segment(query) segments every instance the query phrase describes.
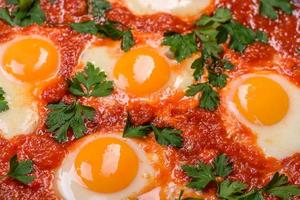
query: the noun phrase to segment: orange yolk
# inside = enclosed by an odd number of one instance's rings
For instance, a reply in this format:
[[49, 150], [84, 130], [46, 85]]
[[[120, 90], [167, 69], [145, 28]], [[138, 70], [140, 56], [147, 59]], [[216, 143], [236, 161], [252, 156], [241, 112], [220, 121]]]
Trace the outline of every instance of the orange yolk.
[[148, 47], [133, 50], [126, 53], [119, 59], [115, 67], [114, 72], [114, 76], [117, 81], [116, 82], [119, 87], [132, 94], [138, 96], [145, 96], [150, 94], [160, 89], [168, 82], [170, 75], [170, 68], [166, 60], [153, 49]]
[[235, 92], [234, 97], [234, 102], [237, 108], [242, 115], [248, 120], [253, 123], [257, 125], [273, 125], [277, 123], [283, 119], [287, 113], [289, 108], [289, 98], [286, 92], [280, 84], [269, 78], [263, 77], [252, 77], [245, 80], [238, 88]]
[[88, 189], [96, 192], [103, 193], [111, 193], [119, 191], [127, 187], [135, 178], [137, 174], [139, 166], [139, 160], [136, 154], [132, 148], [125, 142], [119, 139], [115, 138], [100, 138], [100, 139], [93, 141], [89, 143], [81, 149], [75, 161], [76, 172]]
[[37, 81], [41, 81], [49, 78], [57, 72], [59, 63], [59, 55], [57, 50], [55, 46], [51, 43], [45, 40], [37, 38], [24, 38], [26, 39], [19, 40], [13, 43], [6, 48], [3, 55], [2, 64], [3, 67], [6, 72], [14, 77], [19, 80], [25, 82], [33, 83]]

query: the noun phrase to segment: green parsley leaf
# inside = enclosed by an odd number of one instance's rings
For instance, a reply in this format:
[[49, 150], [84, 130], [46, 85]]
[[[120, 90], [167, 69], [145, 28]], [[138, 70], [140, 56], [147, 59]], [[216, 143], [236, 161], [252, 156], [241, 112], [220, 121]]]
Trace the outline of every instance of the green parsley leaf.
[[233, 164], [229, 163], [229, 159], [228, 158], [225, 154], [220, 154], [222, 155], [217, 156], [214, 160], [213, 164], [215, 169], [216, 176], [223, 177], [227, 177], [232, 171], [232, 165]]
[[256, 31], [256, 35], [257, 41], [264, 43], [268, 43], [268, 34], [267, 36], [266, 32], [262, 31]]
[[60, 143], [68, 141], [67, 134], [69, 129], [72, 129], [75, 138], [81, 138], [87, 130], [85, 123], [86, 120], [93, 121], [95, 114], [95, 110], [91, 107], [85, 106], [79, 103], [68, 104], [62, 103], [56, 104], [51, 104], [47, 106], [50, 111], [47, 116], [46, 123], [47, 128], [50, 132], [54, 133], [54, 138]]
[[159, 128], [152, 125], [152, 128], [155, 135], [156, 141], [160, 144], [166, 146], [171, 146], [175, 147], [180, 148], [183, 146], [183, 140], [182, 135], [181, 137], [182, 132], [181, 130], [177, 130], [173, 128]]
[[1, 19], [7, 23], [12, 26], [14, 25], [13, 19], [10, 17], [9, 12], [7, 8], [0, 8], [0, 19]]
[[125, 31], [123, 34], [121, 46], [121, 49], [126, 52], [130, 50], [135, 44], [135, 43], [132, 32], [128, 30], [129, 31]]
[[225, 74], [219, 74], [213, 73], [209, 73], [208, 77], [209, 81], [210, 84], [215, 87], [220, 88], [224, 88], [227, 84], [227, 80], [228, 76]]
[[221, 199], [234, 200], [236, 200], [245, 192], [243, 191], [247, 189], [247, 186], [243, 183], [235, 181], [236, 182], [231, 182], [228, 180], [226, 180], [221, 183], [220, 182], [218, 194]]
[[125, 129], [124, 127], [123, 133], [123, 137], [128, 138], [142, 138], [147, 136], [152, 132], [152, 128], [151, 125], [147, 125], [137, 126], [135, 128], [131, 122], [130, 115], [128, 115], [126, 122]]
[[274, 20], [278, 18], [278, 13], [277, 15], [276, 9], [280, 9], [281, 10], [287, 14], [292, 14], [293, 8], [292, 10], [292, 5], [290, 1], [291, 0], [260, 0], [260, 14]]
[[8, 10], [2, 8], [0, 11], [0, 19], [4, 20], [6, 22], [10, 25], [13, 26], [15, 25], [23, 27], [31, 25], [35, 23], [39, 25], [43, 24], [43, 23], [46, 19], [46, 17], [42, 9], [41, 9], [39, 1], [27, 0], [19, 0], [16, 8], [10, 17]]
[[0, 87], [0, 113], [8, 110], [9, 109], [8, 102], [6, 100], [4, 94], [5, 96], [5, 93], [2, 87]]
[[116, 22], [108, 21], [104, 23], [106, 24], [100, 25], [98, 25], [98, 33], [106, 37], [110, 38], [114, 40], [118, 40], [122, 39], [124, 32], [119, 29], [118, 27], [120, 24]]
[[252, 30], [237, 22], [233, 21], [229, 23], [224, 25], [231, 37], [230, 44], [229, 42], [229, 47], [234, 50], [241, 52], [243, 52], [248, 45], [253, 43], [254, 42], [255, 42], [256, 37], [256, 33]]
[[112, 7], [109, 1], [105, 0], [92, 0], [93, 12], [93, 16], [96, 17], [105, 17], [105, 15], [106, 11], [112, 8]]
[[281, 198], [279, 199], [287, 200], [294, 196], [300, 197], [300, 187], [295, 185], [289, 185], [288, 182], [288, 177], [284, 175], [281, 175], [277, 172], [273, 177], [269, 183], [263, 188], [263, 191], [269, 194]]
[[74, 78], [70, 81], [70, 85], [69, 90], [73, 95], [79, 96], [92, 97], [90, 96], [99, 97], [103, 97], [111, 95], [113, 90], [113, 82], [111, 81], [107, 81], [106, 79], [107, 77], [105, 73], [98, 68], [95, 67], [92, 63], [88, 62], [83, 72], [80, 72], [76, 74]]
[[220, 8], [216, 10], [215, 15], [211, 17], [207, 15], [203, 15], [196, 23], [197, 26], [206, 26], [211, 23], [215, 22], [224, 23], [232, 19], [232, 14], [230, 10], [226, 8]]
[[70, 25], [72, 29], [79, 33], [83, 33], [95, 35], [99, 32], [98, 31], [97, 25], [95, 21], [88, 21], [84, 22], [76, 23], [71, 23]]
[[200, 107], [207, 110], [212, 111], [216, 110], [218, 106], [220, 103], [220, 97], [218, 93], [213, 89], [209, 83], [198, 83], [200, 84], [191, 85], [186, 92], [186, 96], [195, 96], [197, 93], [202, 92], [202, 94], [200, 98]]
[[194, 33], [190, 33], [185, 35], [182, 35], [178, 33], [171, 33], [166, 35], [162, 43], [162, 45], [170, 46], [171, 53], [172, 52], [173, 52], [175, 57], [178, 62], [180, 62], [187, 58], [191, 56], [198, 51], [197, 43], [196, 42], [196, 38]]
[[213, 169], [210, 165], [200, 162], [199, 164], [195, 166], [191, 166], [187, 165], [182, 166], [182, 170], [186, 173], [186, 175], [192, 179], [191, 182], [188, 183], [187, 186], [188, 187], [198, 190], [202, 190], [211, 182], [215, 180], [215, 175], [214, 177]]
[[201, 58], [196, 59], [192, 64], [191, 68], [195, 70], [193, 75], [195, 80], [197, 80], [201, 79], [204, 73], [204, 70], [205, 60], [203, 56], [201, 56]]
[[17, 154], [10, 159], [10, 168], [8, 173], [7, 176], [22, 183], [26, 185], [30, 184], [35, 178], [34, 176], [29, 176], [28, 174], [32, 173], [33, 169], [33, 162], [30, 160], [22, 161], [18, 161]]
[[174, 200], [200, 200], [202, 199], [196, 198], [183, 198], [184, 191], [182, 190], [179, 195], [179, 197]]

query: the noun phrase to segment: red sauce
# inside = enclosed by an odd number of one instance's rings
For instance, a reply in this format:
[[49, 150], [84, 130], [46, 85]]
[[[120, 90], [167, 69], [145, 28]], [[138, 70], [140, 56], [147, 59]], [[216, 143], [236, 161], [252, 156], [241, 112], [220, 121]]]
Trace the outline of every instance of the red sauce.
[[[216, 112], [208, 112], [197, 108], [197, 102], [191, 99], [185, 100], [179, 95], [164, 101], [152, 103], [141, 101], [130, 102], [129, 105], [119, 100], [118, 91], [107, 99], [96, 100], [82, 99], [85, 104], [93, 106], [97, 112], [95, 121], [88, 124], [90, 135], [96, 131], [122, 131], [124, 126], [128, 111], [132, 114], [132, 118], [135, 124], [142, 124], [152, 120], [157, 126], [170, 126], [183, 130], [184, 142], [184, 147], [179, 150], [169, 148], [165, 149], [164, 168], [160, 175], [162, 182], [172, 181], [176, 183], [185, 183], [187, 178], [180, 169], [181, 164], [194, 164], [200, 160], [204, 162], [211, 162], [216, 155], [224, 153], [229, 156], [234, 165], [234, 170], [229, 179], [243, 181], [251, 187], [262, 187], [274, 172], [279, 171], [285, 172], [293, 183], [300, 184], [300, 155], [296, 154], [282, 161], [266, 158], [254, 143], [248, 146], [239, 143], [228, 137], [226, 129], [222, 120], [222, 109]], [[294, 15], [290, 16], [281, 14], [278, 20], [272, 21], [257, 14], [258, 6], [257, 1], [247, 0], [240, 1], [234, 0], [220, 0], [215, 3], [219, 6], [225, 6], [231, 8], [236, 19], [251, 28], [265, 30], [271, 38], [271, 46], [257, 43], [252, 45], [242, 54], [226, 50], [226, 55], [236, 66], [236, 70], [231, 74], [232, 78], [240, 74], [256, 70], [272, 70], [287, 76], [294, 82], [300, 85], [300, 56], [296, 49], [300, 46], [299, 20], [300, 8], [295, 8]], [[0, 182], [0, 200], [20, 199], [24, 200], [57, 199], [57, 195], [53, 192], [52, 183], [54, 176], [54, 170], [59, 167], [67, 151], [68, 144], [64, 145], [56, 143], [44, 127], [40, 127], [37, 132], [26, 136], [18, 136], [9, 140], [0, 137], [0, 176], [6, 174], [8, 170], [8, 160], [16, 153], [20, 159], [31, 159], [34, 163], [34, 174], [37, 178], [28, 187], [8, 178]], [[49, 38], [58, 46], [61, 53], [61, 68], [58, 74], [65, 79], [71, 76], [75, 67], [79, 64], [78, 59], [86, 45], [92, 37], [88, 35], [83, 35], [76, 33], [66, 26], [47, 26], [39, 27], [35, 25], [27, 28], [12, 28], [0, 21], [0, 43], [6, 42], [18, 35], [39, 35]], [[167, 31], [184, 32], [192, 28], [190, 24], [176, 17], [162, 13], [146, 16], [135, 16], [127, 9], [117, 4], [108, 14], [109, 19], [121, 22], [139, 31], [161, 33]], [[86, 0], [73, 0], [57, 1], [52, 5], [48, 0], [42, 0], [41, 4], [46, 13], [48, 22], [54, 24], [78, 21], [88, 18]], [[56, 102], [62, 98], [67, 101], [72, 100], [66, 90], [66, 83], [62, 81], [53, 81], [42, 92], [41, 97], [44, 102], [49, 103]], [[250, 141], [256, 141], [249, 129], [242, 126], [239, 130], [242, 136]], [[273, 60], [278, 53], [286, 58], [274, 65]], [[209, 189], [205, 191], [210, 195], [214, 195], [215, 189]], [[4, 4], [0, 0], [0, 5]]]

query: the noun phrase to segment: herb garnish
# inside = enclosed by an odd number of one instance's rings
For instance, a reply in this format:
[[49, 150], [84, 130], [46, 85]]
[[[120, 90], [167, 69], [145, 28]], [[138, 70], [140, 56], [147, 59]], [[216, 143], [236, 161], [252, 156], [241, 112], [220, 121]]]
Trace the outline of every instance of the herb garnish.
[[175, 147], [180, 148], [183, 146], [183, 139], [181, 135], [183, 131], [169, 127], [161, 128], [157, 127], [154, 125], [149, 123], [144, 125], [139, 126], [135, 126], [131, 123], [130, 116], [128, 116], [125, 127], [123, 133], [123, 137], [130, 138], [137, 138], [141, 139], [146, 137], [152, 132], [154, 133], [157, 143], [164, 146], [171, 146]]
[[111, 81], [106, 80], [107, 77], [105, 73], [98, 68], [95, 67], [92, 63], [88, 62], [86, 67], [83, 72], [78, 72], [72, 80], [71, 78], [69, 90], [72, 94], [76, 96], [80, 96], [91, 97], [91, 96], [98, 97], [102, 97], [107, 96], [112, 94], [113, 88], [113, 82]]
[[8, 102], [6, 100], [4, 94], [5, 96], [5, 93], [2, 87], [0, 87], [0, 113], [8, 110], [9, 109]]
[[[228, 77], [225, 72], [233, 69], [233, 65], [228, 60], [224, 59], [224, 53], [223, 44], [228, 44], [229, 48], [239, 52], [243, 52], [247, 46], [256, 41], [264, 42], [265, 43], [268, 41], [267, 36], [263, 31], [254, 31], [248, 28], [236, 21], [232, 19], [232, 14], [230, 10], [225, 8], [218, 8], [213, 16], [203, 15], [196, 23], [196, 29], [192, 32], [188, 34], [182, 35], [178, 33], [167, 33], [162, 43], [162, 45], [170, 46], [170, 50], [174, 53], [175, 59], [179, 62], [191, 56], [195, 53], [199, 51], [201, 52], [201, 57], [195, 60], [191, 67], [194, 69], [194, 79], [198, 82], [190, 87], [186, 92], [186, 96], [194, 96], [200, 93], [199, 106], [204, 109], [211, 111], [215, 111], [220, 103], [220, 98], [217, 91], [226, 86]], [[208, 80], [204, 83], [202, 78]], [[207, 73], [207, 78], [202, 76]]]
[[174, 200], [200, 200], [202, 199], [196, 198], [183, 198], [184, 191], [182, 190], [179, 195], [179, 197]]
[[0, 19], [4, 20], [7, 23], [12, 26], [19, 26], [23, 27], [31, 25], [35, 23], [39, 25], [43, 24], [43, 23], [46, 19], [46, 17], [40, 6], [40, 5], [39, 1], [35, 0], [27, 0], [17, 1], [11, 0], [7, 3], [13, 4], [17, 5], [16, 6], [15, 10], [10, 14], [7, 8], [0, 8]]
[[134, 46], [135, 42], [131, 30], [123, 25], [117, 22], [114, 22], [106, 19], [106, 13], [110, 8], [111, 10], [111, 5], [108, 1], [104, 0], [93, 0], [92, 3], [93, 17], [97, 19], [97, 18], [101, 18], [101, 20], [97, 20], [97, 23], [95, 20], [77, 23], [73, 23], [70, 25], [72, 29], [76, 31], [76, 32], [89, 34], [102, 36], [103, 37], [111, 38], [113, 40], [121, 40], [121, 49], [126, 52], [128, 51]]
[[285, 13], [291, 15], [293, 10], [292, 7], [290, 0], [260, 0], [260, 6], [259, 10], [261, 15], [265, 16], [273, 20], [277, 19], [278, 17], [278, 13], [277, 15], [276, 9], [280, 9], [281, 10]]
[[68, 139], [67, 134], [69, 129], [71, 129], [76, 139], [83, 137], [85, 132], [88, 130], [85, 124], [86, 121], [90, 121], [94, 119], [95, 113], [94, 108], [82, 105], [81, 103], [77, 102], [70, 104], [66, 104], [61, 102], [57, 104], [48, 104], [48, 108], [50, 112], [47, 117], [46, 121], [46, 125], [49, 131], [54, 133], [54, 137], [59, 143], [66, 142]]
[[10, 157], [9, 167], [9, 171], [7, 174], [7, 175], [0, 177], [3, 178], [8, 177], [20, 182], [21, 183], [25, 185], [27, 185], [31, 183], [35, 178], [34, 176], [31, 176], [28, 174], [32, 173], [33, 169], [33, 163], [31, 160], [19, 161], [18, 160], [17, 155], [14, 155], [11, 159]]
[[300, 197], [300, 189], [298, 186], [288, 183], [288, 177], [282, 174], [281, 175], [277, 172], [266, 186], [260, 189], [255, 188], [250, 191], [247, 191], [247, 185], [241, 182], [237, 181], [231, 181], [227, 179], [228, 175], [232, 172], [232, 165], [229, 161], [228, 157], [223, 154], [215, 158], [212, 164], [206, 164], [201, 162], [197, 165], [192, 166], [188, 165], [182, 166], [183, 171], [185, 171], [187, 175], [191, 180], [186, 186], [198, 190], [202, 190], [206, 188], [210, 182], [214, 182], [218, 187], [218, 192], [217, 194], [220, 199], [229, 200], [263, 200], [265, 199], [263, 194], [266, 194], [274, 196], [284, 200], [287, 200], [295, 196]]

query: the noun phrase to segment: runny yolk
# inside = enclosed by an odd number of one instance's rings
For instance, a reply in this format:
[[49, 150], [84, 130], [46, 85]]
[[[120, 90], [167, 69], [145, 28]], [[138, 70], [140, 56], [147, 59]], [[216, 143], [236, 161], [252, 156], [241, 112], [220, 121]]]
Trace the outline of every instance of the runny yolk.
[[157, 91], [163, 87], [168, 81], [170, 77], [170, 67], [164, 58], [160, 55], [153, 49], [148, 47], [132, 50], [124, 54], [118, 61], [115, 67], [114, 72], [114, 76], [116, 80], [116, 84], [122, 89], [123, 89], [129, 93], [138, 96], [145, 96]]
[[36, 38], [24, 38], [13, 43], [8, 46], [5, 50], [3, 55], [2, 64], [4, 70], [9, 74], [21, 81], [26, 82], [32, 83], [38, 81], [46, 80], [52, 76], [57, 72], [59, 63], [59, 56], [58, 52], [56, 48], [53, 44], [48, 41], [42, 39]]
[[115, 192], [120, 191], [130, 185], [130, 184], [135, 178], [137, 174], [139, 166], [139, 160], [135, 152], [128, 144], [121, 140], [116, 138], [100, 138], [89, 143], [82, 148], [76, 158], [75, 163], [76, 171], [78, 175], [86, 186], [90, 190], [101, 193], [111, 193]]
[[289, 109], [289, 99], [288, 95], [281, 85], [275, 81], [269, 78], [265, 77], [252, 77], [245, 80], [238, 88], [235, 92], [234, 97], [234, 102], [237, 107], [238, 111], [248, 120], [254, 124], [259, 125], [273, 125], [277, 123], [283, 119], [287, 113]]

